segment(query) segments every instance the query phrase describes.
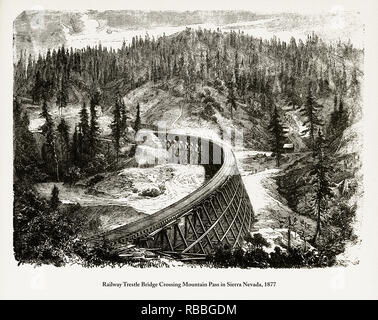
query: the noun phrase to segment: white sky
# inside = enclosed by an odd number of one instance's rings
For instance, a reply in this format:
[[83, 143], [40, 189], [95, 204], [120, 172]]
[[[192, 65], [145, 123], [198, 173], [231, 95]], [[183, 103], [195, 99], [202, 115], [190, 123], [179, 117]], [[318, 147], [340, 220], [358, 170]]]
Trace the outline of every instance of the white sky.
[[[265, 12], [289, 12], [310, 13], [331, 12], [340, 10], [353, 11], [360, 11], [369, 6], [375, 0], [338, 0], [334, 1], [330, 0], [231, 0], [192, 0], [188, 1], [170, 0], [139, 0], [134, 2], [121, 0], [91, 1], [87, 1], [67, 0], [63, 1], [49, 0], [29, 1], [25, 0], [18, 0], [16, 4], [21, 4], [26, 9], [34, 9], [38, 8], [45, 9], [70, 10], [84, 10], [89, 9], [106, 10], [115, 9], [148, 10], [236, 10], [243, 9], [262, 13]], [[8, 3], [11, 0], [1, 0]]]

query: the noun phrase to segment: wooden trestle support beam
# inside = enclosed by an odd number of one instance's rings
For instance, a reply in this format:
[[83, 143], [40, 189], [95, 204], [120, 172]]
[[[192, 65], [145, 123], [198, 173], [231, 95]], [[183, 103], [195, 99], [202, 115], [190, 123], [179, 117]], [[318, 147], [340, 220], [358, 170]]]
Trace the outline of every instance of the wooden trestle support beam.
[[142, 240], [142, 245], [148, 248], [158, 248], [163, 252], [168, 254], [191, 255], [205, 255], [215, 251], [217, 247], [227, 244], [229, 247], [233, 248], [241, 244], [246, 234], [248, 234], [253, 216], [253, 210], [240, 175], [238, 174], [228, 178], [221, 188], [218, 189], [203, 201], [195, 206], [189, 211], [165, 227], [158, 230], [147, 238]]

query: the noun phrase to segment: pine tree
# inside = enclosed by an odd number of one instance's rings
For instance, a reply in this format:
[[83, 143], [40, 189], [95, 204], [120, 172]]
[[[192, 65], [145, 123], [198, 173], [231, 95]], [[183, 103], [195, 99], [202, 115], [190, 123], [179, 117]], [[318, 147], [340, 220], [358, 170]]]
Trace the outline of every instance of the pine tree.
[[312, 183], [314, 190], [314, 195], [312, 201], [312, 205], [316, 218], [316, 229], [315, 233], [313, 237], [313, 243], [316, 243], [317, 238], [321, 233], [321, 226], [322, 218], [326, 212], [328, 207], [328, 200], [333, 196], [332, 187], [333, 185], [330, 176], [330, 174], [333, 170], [325, 151], [326, 145], [326, 141], [320, 129], [319, 128], [318, 135], [316, 140], [315, 157], [314, 156], [315, 162], [310, 172], [310, 176], [312, 177]]
[[335, 94], [334, 105], [334, 109], [332, 113], [331, 114], [330, 119], [329, 126], [327, 131], [331, 139], [335, 139], [340, 138], [342, 134], [347, 127], [349, 122], [349, 117], [347, 112], [344, 108], [344, 103], [342, 99], [343, 98], [340, 98], [338, 103], [337, 97]]
[[38, 164], [40, 160], [38, 152], [37, 145], [35, 139], [33, 135], [29, 130], [29, 118], [27, 112], [21, 113], [19, 102], [15, 98], [14, 103], [14, 170], [15, 178], [22, 180], [26, 180], [32, 177], [38, 177]]
[[77, 126], [75, 126], [75, 128], [72, 139], [71, 150], [71, 160], [74, 165], [79, 165], [80, 161], [79, 136], [78, 136], [79, 134], [77, 128]]
[[284, 129], [281, 123], [280, 117], [278, 113], [277, 107], [275, 106], [273, 115], [272, 115], [269, 126], [268, 128], [270, 132], [272, 137], [270, 140], [271, 148], [272, 150], [275, 154], [277, 167], [281, 166], [280, 165], [281, 156], [283, 152], [283, 145], [285, 140]]
[[48, 111], [46, 100], [44, 100], [42, 108], [41, 117], [45, 118], [45, 123], [41, 127], [42, 133], [45, 138], [45, 148], [47, 164], [48, 167], [54, 167], [53, 171], [55, 171], [56, 176], [56, 180], [59, 181], [59, 164], [56, 149], [56, 144], [55, 140], [56, 138], [55, 134], [54, 123], [50, 114]]
[[113, 112], [113, 120], [110, 126], [110, 127], [112, 131], [112, 138], [116, 153], [116, 160], [118, 164], [120, 145], [120, 140], [122, 133], [121, 112], [121, 101], [117, 100], [114, 107]]
[[80, 112], [79, 133], [79, 143], [80, 161], [84, 161], [88, 160], [89, 152], [89, 137], [90, 131], [89, 122], [89, 118], [85, 102], [84, 102], [82, 106], [82, 108]]
[[129, 117], [127, 116], [126, 107], [123, 100], [121, 98], [121, 127], [122, 135], [125, 135], [127, 132], [127, 121]]
[[23, 96], [25, 94], [25, 90], [26, 70], [26, 60], [23, 51], [21, 51], [20, 57], [18, 62], [15, 66], [14, 71], [14, 94], [15, 94], [19, 96]]
[[140, 130], [141, 126], [140, 107], [139, 102], [137, 105], [137, 110], [136, 117], [134, 123], [134, 130], [136, 134], [139, 130]]
[[54, 185], [51, 193], [50, 204], [51, 209], [56, 210], [58, 207], [60, 202], [59, 197], [59, 190], [57, 186], [55, 185]]
[[66, 107], [68, 102], [68, 98], [67, 83], [64, 73], [61, 75], [60, 87], [57, 93], [57, 97], [56, 104], [58, 105], [60, 116], [62, 113], [62, 109]]
[[239, 82], [239, 70], [238, 53], [239, 52], [235, 51], [234, 64], [234, 71], [235, 83], [238, 84]]
[[100, 129], [98, 121], [98, 117], [96, 109], [96, 105], [98, 105], [99, 101], [99, 93], [97, 92], [91, 97], [90, 104], [90, 116], [91, 116], [90, 120], [89, 139], [89, 147], [91, 156], [95, 156], [98, 150], [98, 141], [100, 133]]
[[13, 100], [13, 111], [14, 127], [14, 131], [15, 131], [20, 128], [22, 115], [21, 112], [21, 107], [19, 102], [17, 98], [14, 97]]
[[35, 75], [34, 84], [34, 85], [32, 89], [32, 97], [33, 103], [34, 103], [38, 104], [41, 100], [43, 95], [43, 81], [42, 76], [40, 70], [37, 70]]
[[64, 118], [62, 118], [61, 121], [57, 127], [58, 139], [59, 144], [60, 148], [60, 159], [62, 159], [66, 164], [67, 165], [69, 161], [69, 148], [70, 144], [69, 139], [69, 127]]
[[231, 121], [233, 118], [233, 110], [236, 110], [237, 108], [235, 93], [235, 84], [234, 80], [230, 80], [228, 84], [228, 90], [227, 103], [230, 107], [230, 115]]
[[301, 100], [297, 93], [296, 92], [296, 81], [294, 75], [290, 75], [289, 80], [288, 78], [288, 83], [285, 89], [285, 92], [288, 100], [288, 104], [289, 106], [293, 106], [294, 110], [297, 106], [301, 105]]
[[311, 88], [311, 83], [308, 87], [308, 92], [305, 104], [300, 108], [301, 115], [305, 117], [306, 119], [303, 124], [307, 127], [302, 133], [309, 133], [310, 139], [310, 143], [312, 149], [315, 145], [315, 134], [317, 126], [323, 125], [319, 115], [318, 116], [321, 106], [316, 101], [314, 96], [313, 96]]

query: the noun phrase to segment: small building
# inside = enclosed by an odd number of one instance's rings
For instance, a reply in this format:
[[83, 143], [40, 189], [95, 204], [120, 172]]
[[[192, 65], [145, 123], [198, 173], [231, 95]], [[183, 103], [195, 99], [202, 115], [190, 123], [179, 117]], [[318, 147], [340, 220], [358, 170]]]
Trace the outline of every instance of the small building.
[[294, 145], [291, 143], [287, 143], [283, 145], [283, 149], [285, 153], [290, 153], [294, 152]]

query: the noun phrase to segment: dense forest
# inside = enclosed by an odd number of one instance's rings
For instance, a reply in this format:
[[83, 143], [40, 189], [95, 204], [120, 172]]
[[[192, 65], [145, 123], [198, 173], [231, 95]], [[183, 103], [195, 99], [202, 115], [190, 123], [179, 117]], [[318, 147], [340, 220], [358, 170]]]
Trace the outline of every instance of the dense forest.
[[[185, 99], [194, 99], [199, 86], [206, 84], [228, 97], [225, 106], [221, 106], [211, 94], [204, 95], [202, 118], [210, 119], [218, 109], [232, 121], [237, 121], [235, 113], [242, 105], [252, 122], [263, 121], [269, 140], [265, 142], [275, 157], [277, 166], [283, 168], [278, 180], [279, 189], [295, 212], [311, 217], [316, 221], [316, 229], [311, 242], [317, 248], [338, 247], [334, 252], [326, 251], [327, 255], [343, 252], [346, 239], [355, 239], [352, 226], [355, 210], [348, 202], [352, 195], [334, 196], [333, 187], [346, 179], [340, 171], [339, 158], [332, 156], [343, 142], [344, 132], [361, 118], [362, 50], [355, 49], [351, 43], [326, 43], [315, 34], [309, 35], [305, 41], [293, 39], [287, 43], [276, 38], [266, 40], [255, 38], [242, 32], [223, 33], [218, 30], [187, 30], [171, 36], [154, 37], [134, 37], [130, 43], [117, 50], [100, 46], [77, 49], [60, 47], [37, 57], [21, 52], [20, 59], [14, 66], [14, 155], [15, 211], [15, 243], [32, 242], [46, 249], [47, 262], [60, 263], [69, 250], [59, 246], [58, 259], [47, 255], [53, 245], [46, 243], [43, 237], [28, 239], [32, 232], [29, 225], [34, 225], [45, 209], [69, 230], [71, 225], [77, 226], [75, 219], [67, 220], [70, 215], [60, 216], [57, 203], [58, 191], [54, 190], [50, 204], [40, 200], [31, 187], [32, 183], [46, 181], [73, 183], [81, 178], [93, 176], [105, 170], [115, 170], [121, 158], [133, 157], [133, 148], [125, 153], [121, 153], [122, 146], [134, 143], [127, 133], [130, 126], [135, 132], [142, 126], [138, 105], [136, 114], [129, 114], [122, 99], [127, 93], [148, 83], [163, 84], [176, 79], [183, 81]], [[295, 163], [285, 163], [283, 145], [291, 140], [287, 137], [287, 107], [297, 110], [305, 128], [302, 139], [304, 143], [300, 151], [302, 155]], [[44, 122], [38, 134], [30, 132], [26, 104], [39, 106]], [[97, 111], [99, 107], [112, 106], [111, 136], [107, 137], [101, 134]], [[69, 127], [64, 117], [64, 109], [72, 100], [80, 104], [80, 121], [73, 127]], [[37, 251], [25, 254], [20, 247], [15, 246], [17, 260], [23, 262], [38, 261]], [[78, 236], [72, 228], [59, 243], [72, 243]], [[61, 111], [60, 121], [54, 121], [48, 109], [55, 104]], [[111, 153], [107, 148], [104, 140], [112, 140]], [[304, 205], [300, 199], [306, 196], [310, 199]], [[347, 177], [354, 177], [350, 169]], [[54, 231], [46, 227], [46, 233]]]

